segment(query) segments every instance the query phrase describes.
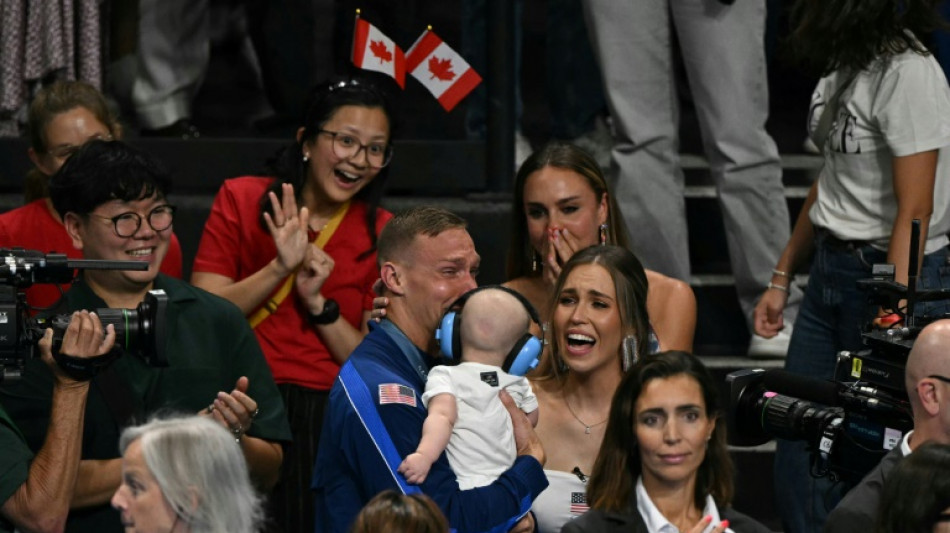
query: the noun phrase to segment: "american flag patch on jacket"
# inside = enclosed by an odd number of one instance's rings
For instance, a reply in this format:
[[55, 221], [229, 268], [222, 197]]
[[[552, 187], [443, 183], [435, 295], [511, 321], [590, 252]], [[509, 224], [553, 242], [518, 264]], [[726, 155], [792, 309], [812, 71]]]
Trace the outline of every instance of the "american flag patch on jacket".
[[570, 513], [575, 514], [583, 514], [590, 510], [586, 500], [586, 496], [584, 492], [571, 492], [571, 500]]
[[410, 387], [404, 385], [390, 383], [392, 384], [381, 384], [378, 386], [379, 400], [379, 405], [391, 404], [395, 403], [408, 405], [414, 407], [417, 405], [415, 391]]

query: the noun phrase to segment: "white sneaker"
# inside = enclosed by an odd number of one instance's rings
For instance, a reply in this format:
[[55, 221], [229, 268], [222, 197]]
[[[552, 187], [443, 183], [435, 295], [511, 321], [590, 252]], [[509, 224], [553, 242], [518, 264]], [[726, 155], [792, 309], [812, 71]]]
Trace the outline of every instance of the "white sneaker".
[[787, 353], [791, 336], [792, 330], [791, 326], [785, 326], [777, 335], [771, 338], [767, 338], [754, 334], [751, 337], [748, 350], [748, 356], [752, 358], [769, 359], [785, 358]]

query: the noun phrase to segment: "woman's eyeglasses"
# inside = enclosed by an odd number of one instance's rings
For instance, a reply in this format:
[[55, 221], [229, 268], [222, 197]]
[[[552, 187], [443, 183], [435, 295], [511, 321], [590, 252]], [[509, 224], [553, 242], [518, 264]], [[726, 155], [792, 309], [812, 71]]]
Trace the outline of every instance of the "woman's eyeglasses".
[[344, 159], [349, 159], [357, 156], [361, 150], [365, 150], [366, 158], [369, 165], [375, 168], [382, 168], [389, 164], [392, 158], [393, 152], [392, 146], [388, 143], [374, 142], [364, 145], [358, 138], [353, 135], [341, 132], [337, 132], [320, 129], [320, 133], [332, 136], [332, 146], [334, 154], [339, 158]]

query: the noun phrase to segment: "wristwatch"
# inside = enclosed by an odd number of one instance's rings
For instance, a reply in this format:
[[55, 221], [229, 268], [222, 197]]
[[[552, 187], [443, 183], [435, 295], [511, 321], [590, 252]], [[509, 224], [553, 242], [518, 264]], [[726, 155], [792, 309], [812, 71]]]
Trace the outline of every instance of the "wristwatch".
[[319, 314], [309, 314], [309, 322], [314, 325], [326, 325], [334, 322], [340, 317], [340, 310], [336, 301], [328, 298], [325, 301], [323, 309]]

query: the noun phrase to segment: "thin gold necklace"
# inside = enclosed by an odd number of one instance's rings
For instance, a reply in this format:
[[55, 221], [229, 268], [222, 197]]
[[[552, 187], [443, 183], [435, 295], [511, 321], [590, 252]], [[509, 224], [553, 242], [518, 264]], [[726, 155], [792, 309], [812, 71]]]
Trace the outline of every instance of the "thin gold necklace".
[[563, 398], [565, 403], [569, 410], [571, 414], [579, 423], [585, 427], [585, 433], [589, 435], [592, 427], [596, 427], [607, 422], [608, 418], [594, 424], [588, 424], [579, 418], [573, 409], [568, 400], [566, 394]]

